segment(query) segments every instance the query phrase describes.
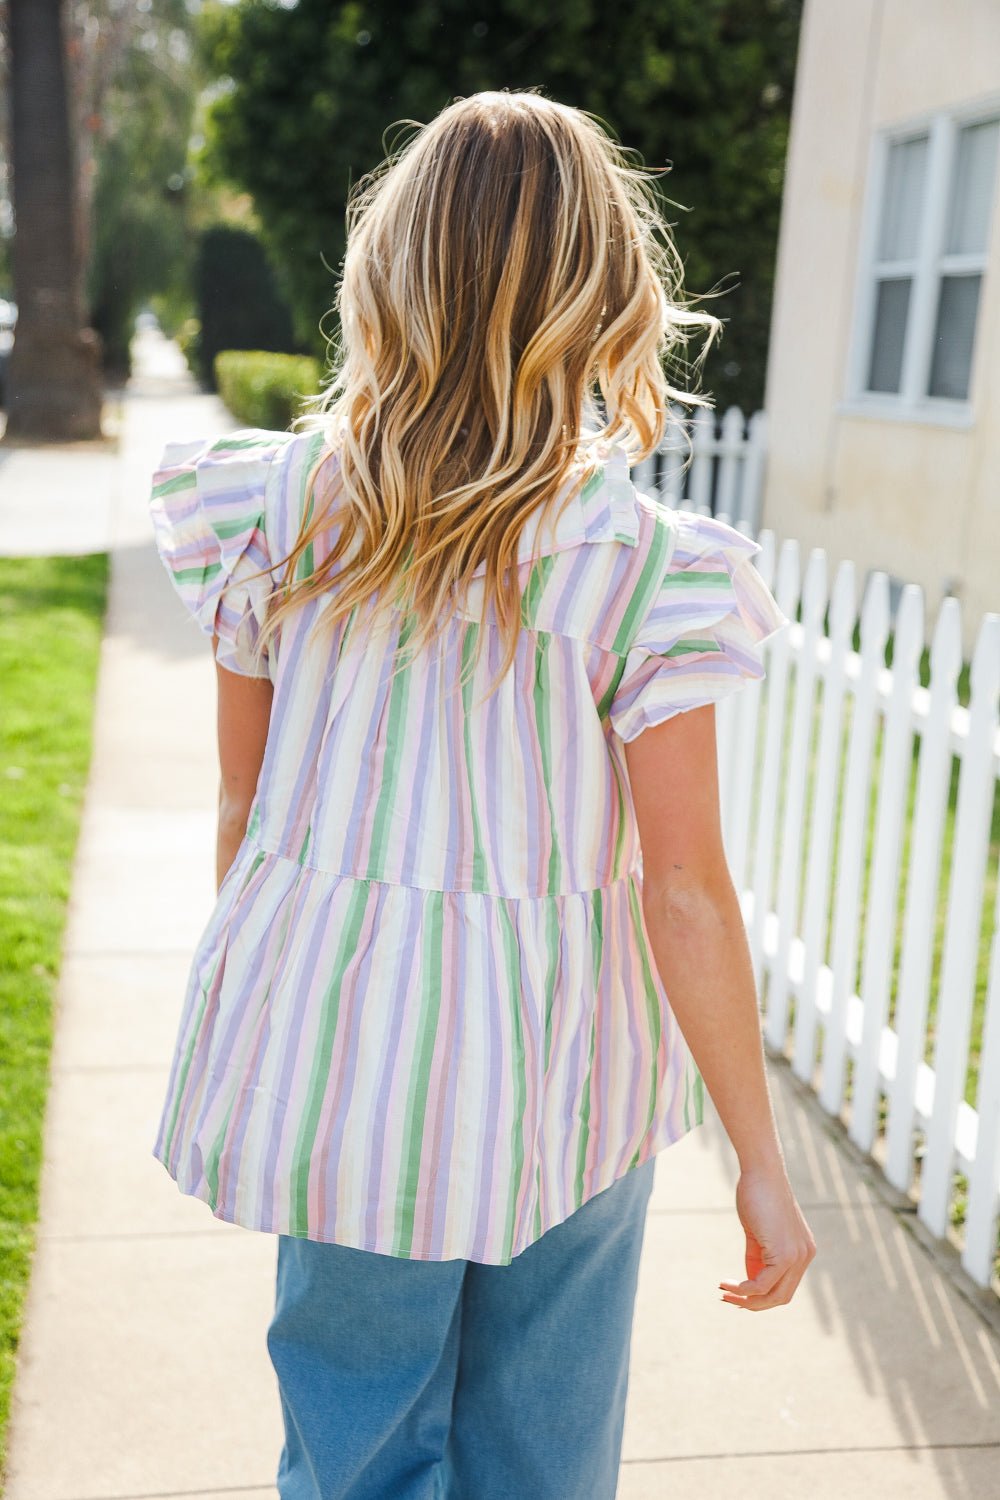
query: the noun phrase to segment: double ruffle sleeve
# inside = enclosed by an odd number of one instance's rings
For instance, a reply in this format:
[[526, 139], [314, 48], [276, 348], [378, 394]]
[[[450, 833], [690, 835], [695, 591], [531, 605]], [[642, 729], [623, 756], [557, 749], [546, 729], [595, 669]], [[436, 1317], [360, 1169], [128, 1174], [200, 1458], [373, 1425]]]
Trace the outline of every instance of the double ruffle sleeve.
[[753, 564], [761, 545], [721, 520], [684, 509], [675, 510], [676, 536], [664, 576], [628, 650], [623, 674], [610, 709], [610, 721], [623, 742], [678, 713], [712, 703], [766, 674], [758, 647], [790, 622]]
[[217, 659], [222, 666], [242, 676], [263, 677], [271, 676], [266, 649], [259, 657], [256, 648], [273, 582], [271, 575], [259, 572], [272, 566], [266, 519], [266, 484], [271, 460], [290, 435], [251, 428], [238, 430], [221, 437], [168, 443], [153, 473], [150, 507], [157, 550], [184, 605], [205, 635], [218, 637]]

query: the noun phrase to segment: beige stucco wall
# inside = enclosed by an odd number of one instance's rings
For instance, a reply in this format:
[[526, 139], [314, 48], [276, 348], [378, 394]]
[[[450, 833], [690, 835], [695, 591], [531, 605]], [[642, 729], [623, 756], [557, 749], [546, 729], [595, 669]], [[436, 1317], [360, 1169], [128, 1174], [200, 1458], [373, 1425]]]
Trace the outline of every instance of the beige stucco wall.
[[995, 197], [990, 262], [983, 282], [971, 380], [972, 426], [966, 429], [838, 412], [846, 395], [866, 173], [873, 133], [940, 107], [960, 105], [1000, 91], [1000, 0], [806, 0], [782, 215], [766, 398], [769, 455], [762, 524], [803, 543], [803, 565], [813, 545], [827, 549], [832, 571], [845, 556], [855, 559], [860, 586], [874, 567], [923, 586], [931, 620], [947, 591], [962, 599], [966, 651], [984, 610], [1000, 611], [1000, 190]]

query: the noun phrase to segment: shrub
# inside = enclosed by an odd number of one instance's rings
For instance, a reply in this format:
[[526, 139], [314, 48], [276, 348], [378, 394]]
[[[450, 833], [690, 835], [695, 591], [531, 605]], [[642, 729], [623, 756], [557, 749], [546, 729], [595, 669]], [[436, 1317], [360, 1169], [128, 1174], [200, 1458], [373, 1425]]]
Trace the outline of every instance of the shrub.
[[300, 409], [303, 399], [316, 393], [322, 380], [320, 362], [313, 357], [258, 351], [227, 350], [217, 354], [214, 364], [215, 381], [224, 404], [237, 419], [247, 425], [274, 431], [287, 430]]
[[216, 224], [201, 232], [195, 262], [195, 303], [201, 333], [195, 354], [202, 384], [213, 386], [215, 355], [224, 350], [272, 351], [306, 353], [294, 336], [290, 314], [262, 246], [253, 234], [235, 225]]
[[174, 334], [175, 339], [192, 373], [198, 375], [200, 368], [200, 349], [201, 327], [199, 320], [192, 316], [184, 320]]

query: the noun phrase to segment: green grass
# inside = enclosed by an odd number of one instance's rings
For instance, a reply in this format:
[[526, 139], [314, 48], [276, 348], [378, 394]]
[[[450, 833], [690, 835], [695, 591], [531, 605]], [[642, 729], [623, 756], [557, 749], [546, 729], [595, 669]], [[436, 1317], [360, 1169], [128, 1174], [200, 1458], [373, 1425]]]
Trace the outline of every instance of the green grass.
[[71, 870], [90, 755], [93, 699], [107, 587], [108, 563], [106, 553], [82, 557], [0, 559], [0, 1066], [0, 1472], [6, 1461], [6, 1434], [18, 1339], [34, 1244], [44, 1113], [48, 1085], [53, 1005]]

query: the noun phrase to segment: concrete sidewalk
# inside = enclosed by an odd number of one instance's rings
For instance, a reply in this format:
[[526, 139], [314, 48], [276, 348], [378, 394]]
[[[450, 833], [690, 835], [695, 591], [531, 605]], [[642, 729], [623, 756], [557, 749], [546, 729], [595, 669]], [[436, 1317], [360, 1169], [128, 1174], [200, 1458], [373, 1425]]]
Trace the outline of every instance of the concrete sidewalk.
[[[150, 1153], [191, 952], [214, 900], [214, 681], [208, 645], [176, 601], [152, 545], [145, 505], [151, 468], [166, 438], [214, 433], [236, 425], [216, 400], [196, 393], [164, 344], [149, 339], [125, 401], [111, 529], [114, 559], [108, 628], [101, 662], [94, 757], [74, 879], [59, 995], [38, 1245], [20, 1354], [11, 1437], [7, 1500], [152, 1500], [153, 1496], [272, 1497], [281, 1436], [279, 1404], [263, 1338], [272, 1305], [276, 1240], [215, 1221], [205, 1205], [182, 1196]], [[819, 1250], [792, 1305], [746, 1320], [720, 1299], [719, 1280], [743, 1278], [743, 1235], [734, 1207], [736, 1159], [709, 1103], [706, 1125], [659, 1156], [640, 1282], [619, 1500], [793, 1500], [841, 1500], [845, 1493], [912, 1500], [992, 1500], [1000, 1495], [1000, 1337], [939, 1256], [927, 1251], [908, 1216], [779, 1060], [771, 1064], [772, 1088], [790, 1173]], [[29, 550], [59, 550], [48, 533]]]

